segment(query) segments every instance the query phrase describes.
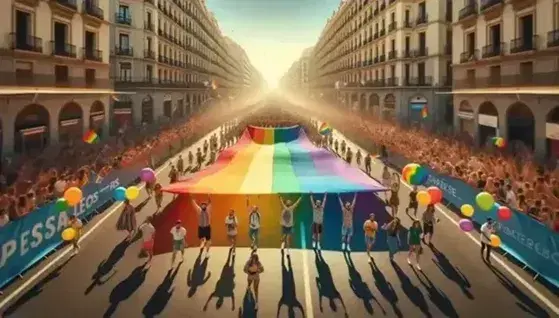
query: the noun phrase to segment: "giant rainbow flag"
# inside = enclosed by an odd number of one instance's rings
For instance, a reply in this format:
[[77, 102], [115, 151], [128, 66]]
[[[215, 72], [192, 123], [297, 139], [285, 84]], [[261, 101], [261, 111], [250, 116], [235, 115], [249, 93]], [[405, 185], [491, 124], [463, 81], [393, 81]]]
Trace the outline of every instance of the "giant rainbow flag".
[[237, 143], [221, 153], [214, 164], [183, 181], [164, 187], [164, 191], [177, 194], [207, 194], [268, 194], [299, 193], [342, 193], [386, 191], [387, 189], [360, 170], [351, 166], [326, 150], [314, 146], [299, 126], [284, 128], [274, 128], [248, 127]]

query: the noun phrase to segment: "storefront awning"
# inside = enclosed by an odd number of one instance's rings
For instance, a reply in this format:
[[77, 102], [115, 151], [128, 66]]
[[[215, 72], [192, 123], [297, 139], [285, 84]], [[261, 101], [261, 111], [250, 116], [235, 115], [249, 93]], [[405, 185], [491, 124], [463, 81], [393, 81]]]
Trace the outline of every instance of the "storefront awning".
[[559, 87], [527, 87], [525, 88], [499, 88], [477, 89], [465, 89], [455, 90], [448, 92], [436, 92], [437, 95], [484, 95], [488, 94], [503, 95], [559, 95]]
[[0, 88], [0, 95], [14, 95], [37, 94], [41, 94], [54, 95], [58, 94], [87, 95], [130, 95], [137, 94], [134, 92], [124, 92], [116, 91], [109, 89], [89, 89], [49, 88], [28, 88], [15, 87], [11, 88]]

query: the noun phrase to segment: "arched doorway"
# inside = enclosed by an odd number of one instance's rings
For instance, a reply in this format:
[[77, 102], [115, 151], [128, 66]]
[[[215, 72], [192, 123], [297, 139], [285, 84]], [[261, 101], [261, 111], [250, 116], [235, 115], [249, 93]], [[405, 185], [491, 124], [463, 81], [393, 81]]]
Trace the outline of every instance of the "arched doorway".
[[18, 153], [33, 153], [42, 151], [48, 144], [49, 140], [48, 136], [49, 130], [50, 114], [44, 106], [37, 104], [32, 104], [27, 106], [18, 113], [15, 119], [14, 128], [14, 150]]
[[409, 119], [410, 123], [417, 125], [421, 125], [421, 124], [428, 116], [428, 100], [422, 95], [417, 95], [409, 99], [409, 104], [408, 109]]
[[59, 143], [63, 144], [67, 144], [76, 139], [81, 139], [83, 132], [83, 112], [81, 106], [74, 102], [69, 102], [62, 107], [59, 114]]
[[534, 150], [535, 140], [535, 119], [532, 111], [528, 106], [520, 102], [516, 102], [507, 109], [507, 139], [512, 148], [518, 150], [523, 150], [525, 149]]
[[376, 94], [371, 94], [369, 98], [369, 112], [375, 117], [379, 116], [380, 114], [380, 100], [378, 95]]
[[103, 129], [105, 117], [105, 108], [104, 104], [100, 101], [95, 101], [90, 108], [90, 112], [89, 129], [95, 131], [97, 135], [102, 137], [104, 132]]
[[154, 121], [154, 103], [153, 98], [149, 95], [147, 95], [142, 101], [142, 113], [141, 120], [142, 124], [152, 124]]
[[387, 94], [384, 99], [384, 105], [382, 111], [382, 118], [386, 120], [392, 121], [395, 119], [396, 113], [396, 99], [394, 95], [392, 94]]
[[550, 157], [557, 159], [559, 159], [559, 106], [556, 106], [547, 114], [546, 119], [546, 133], [547, 155]]
[[362, 113], [366, 113], [367, 107], [366, 93], [365, 95], [364, 93], [360, 95], [359, 109]]
[[472, 106], [466, 99], [460, 102], [457, 115], [458, 117], [458, 130], [460, 134], [464, 136], [467, 135], [473, 140], [473, 136], [475, 135], [475, 128], [474, 111]]
[[495, 106], [491, 102], [487, 101], [480, 105], [478, 112], [478, 119], [479, 133], [478, 131], [479, 139], [479, 144], [483, 146], [487, 143], [490, 138], [497, 136], [498, 120], [498, 112]]

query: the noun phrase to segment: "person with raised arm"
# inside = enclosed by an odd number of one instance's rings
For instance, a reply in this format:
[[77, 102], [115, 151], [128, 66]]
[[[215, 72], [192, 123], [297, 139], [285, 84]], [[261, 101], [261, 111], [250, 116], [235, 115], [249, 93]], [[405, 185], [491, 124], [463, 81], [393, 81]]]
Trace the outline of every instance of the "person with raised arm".
[[293, 203], [290, 199], [284, 200], [280, 195], [280, 202], [282, 206], [282, 210], [281, 214], [280, 223], [282, 227], [282, 237], [281, 241], [282, 245], [281, 248], [282, 250], [287, 249], [287, 255], [289, 255], [289, 249], [291, 241], [291, 237], [293, 232], [293, 224], [294, 226], [293, 214], [295, 210], [301, 201], [302, 197], [300, 197]]
[[247, 201], [246, 199], [247, 209], [249, 212], [249, 237], [251, 241], [251, 247], [253, 251], [256, 251], [259, 243], [259, 233], [261, 222], [260, 223], [261, 217], [258, 206], [256, 205], [251, 206], [249, 197], [247, 194]]
[[355, 193], [352, 201], [343, 202], [340, 195], [338, 193], [338, 197], [342, 212], [343, 216], [342, 233], [342, 251], [346, 251], [350, 252], [351, 250], [350, 246], [351, 242], [351, 239], [353, 235], [353, 215], [357, 197], [357, 193]]
[[324, 193], [323, 200], [315, 200], [311, 191], [310, 195], [311, 203], [313, 208], [313, 212], [312, 235], [312, 245], [313, 249], [315, 248], [319, 250], [321, 249], [320, 243], [323, 230], [323, 223], [325, 204], [326, 206], [327, 193]]
[[205, 247], [206, 253], [205, 257], [209, 259], [209, 253], [211, 245], [211, 211], [212, 213], [211, 197], [212, 196], [208, 195], [208, 201], [198, 204], [194, 198], [192, 198], [192, 202], [195, 208], [198, 218], [198, 237], [200, 241], [200, 245], [201, 253]]

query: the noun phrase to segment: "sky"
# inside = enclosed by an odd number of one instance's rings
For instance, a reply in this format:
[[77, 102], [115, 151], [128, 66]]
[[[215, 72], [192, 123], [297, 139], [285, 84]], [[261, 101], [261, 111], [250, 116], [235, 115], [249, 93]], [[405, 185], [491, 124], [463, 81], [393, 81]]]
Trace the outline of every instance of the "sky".
[[328, 19], [339, 4], [341, 0], [206, 0], [208, 8], [214, 13], [224, 35], [228, 36], [244, 48], [252, 64], [261, 72], [269, 87], [273, 88], [277, 87], [279, 80], [291, 65], [295, 61], [300, 57], [303, 50], [315, 44]]

